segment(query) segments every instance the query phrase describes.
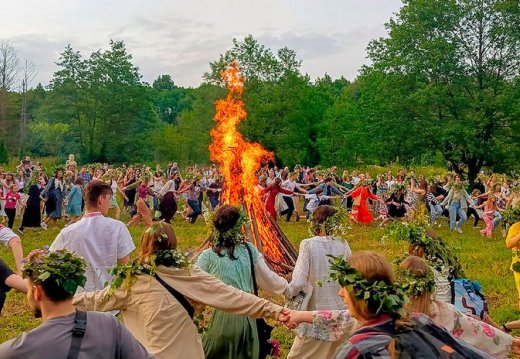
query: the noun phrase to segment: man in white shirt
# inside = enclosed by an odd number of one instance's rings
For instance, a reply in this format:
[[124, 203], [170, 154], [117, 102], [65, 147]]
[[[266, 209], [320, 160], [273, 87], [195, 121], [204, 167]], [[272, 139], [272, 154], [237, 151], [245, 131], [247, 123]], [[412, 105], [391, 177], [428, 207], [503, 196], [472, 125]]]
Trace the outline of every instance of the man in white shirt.
[[84, 258], [87, 263], [85, 291], [89, 292], [103, 289], [106, 282], [111, 283], [112, 278], [109, 272], [118, 262], [123, 264], [129, 261], [131, 252], [136, 249], [125, 223], [106, 216], [110, 207], [112, 192], [110, 185], [100, 181], [92, 180], [86, 187], [84, 192], [85, 208], [85, 214], [81, 220], [63, 229], [52, 244], [49, 250], [67, 249], [78, 254]]

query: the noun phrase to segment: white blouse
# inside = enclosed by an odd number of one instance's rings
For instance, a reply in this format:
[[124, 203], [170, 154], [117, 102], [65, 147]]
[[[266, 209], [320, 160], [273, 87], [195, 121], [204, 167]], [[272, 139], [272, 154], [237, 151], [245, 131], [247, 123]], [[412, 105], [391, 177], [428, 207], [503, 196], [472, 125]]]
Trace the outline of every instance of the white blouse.
[[[337, 310], [346, 309], [345, 303], [339, 295], [340, 286], [337, 282], [328, 280], [329, 276], [330, 266], [328, 255], [336, 256], [349, 257], [352, 252], [347, 242], [340, 238], [318, 236], [303, 240], [300, 244], [299, 255], [292, 275], [292, 279], [285, 293], [287, 299], [293, 298], [301, 291], [311, 291], [307, 307], [300, 309], [305, 311], [324, 310]], [[311, 324], [300, 324], [295, 331], [301, 336], [316, 338]]]

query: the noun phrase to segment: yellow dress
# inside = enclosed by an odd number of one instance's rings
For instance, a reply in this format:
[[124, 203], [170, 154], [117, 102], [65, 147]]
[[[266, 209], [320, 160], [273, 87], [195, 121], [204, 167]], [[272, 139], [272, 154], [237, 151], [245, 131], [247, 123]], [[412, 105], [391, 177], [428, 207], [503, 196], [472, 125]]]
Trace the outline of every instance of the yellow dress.
[[[520, 234], [520, 222], [517, 222], [510, 227], [506, 240], [506, 244], [510, 244], [508, 243], [513, 240], [511, 239], [519, 234]], [[513, 271], [515, 283], [520, 299], [520, 273]], [[520, 249], [520, 247], [516, 246], [512, 248], [513, 252], [512, 264], [519, 261], [519, 259], [516, 251]]]

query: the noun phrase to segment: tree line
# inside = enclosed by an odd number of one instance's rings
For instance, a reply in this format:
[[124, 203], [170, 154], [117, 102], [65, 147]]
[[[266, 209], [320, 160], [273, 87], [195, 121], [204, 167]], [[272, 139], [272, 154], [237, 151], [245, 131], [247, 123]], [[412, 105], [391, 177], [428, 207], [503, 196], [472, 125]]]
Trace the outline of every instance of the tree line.
[[233, 41], [231, 48], [210, 64], [201, 85], [195, 88], [178, 87], [170, 75], [160, 75], [151, 85], [144, 82], [124, 43], [111, 40], [109, 50], [99, 50], [85, 57], [69, 45], [62, 52], [56, 64], [58, 68], [48, 86], [28, 87], [35, 70], [29, 63], [18, 61], [14, 46], [5, 40], [0, 43], [0, 154], [4, 146], [12, 155], [25, 154], [62, 157], [74, 152], [84, 161], [130, 162], [175, 160], [186, 163], [204, 163], [209, 161], [210, 130], [213, 126], [214, 101], [226, 94], [219, 72], [234, 59], [238, 61], [245, 78], [244, 98], [248, 117], [240, 126], [247, 140], [256, 141], [275, 153], [278, 164], [290, 166], [297, 164], [352, 167], [367, 164], [386, 164], [397, 161], [406, 164], [449, 164], [457, 172], [466, 173], [472, 180], [484, 166], [502, 172], [520, 169], [520, 4], [514, 0], [404, 0], [402, 8], [386, 24], [388, 36], [370, 41], [367, 49], [370, 65], [363, 66], [355, 80], [333, 79], [326, 74], [314, 81], [303, 72], [296, 52], [286, 47], [275, 51], [262, 45], [251, 35]]

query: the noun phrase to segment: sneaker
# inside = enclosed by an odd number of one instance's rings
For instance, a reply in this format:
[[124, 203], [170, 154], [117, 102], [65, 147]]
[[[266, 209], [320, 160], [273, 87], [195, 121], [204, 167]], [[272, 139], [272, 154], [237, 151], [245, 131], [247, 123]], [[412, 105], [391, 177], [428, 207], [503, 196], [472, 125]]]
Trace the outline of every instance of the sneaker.
[[457, 228], [454, 230], [458, 233], [462, 234], [463, 233], [462, 230], [463, 229]]
[[25, 234], [23, 230], [22, 229], [18, 229], [18, 233], [22, 234], [23, 236]]
[[43, 229], [46, 230], [47, 230], [48, 227], [46, 223], [45, 222], [41, 222], [41, 224], [40, 224]]

